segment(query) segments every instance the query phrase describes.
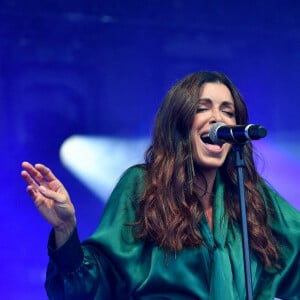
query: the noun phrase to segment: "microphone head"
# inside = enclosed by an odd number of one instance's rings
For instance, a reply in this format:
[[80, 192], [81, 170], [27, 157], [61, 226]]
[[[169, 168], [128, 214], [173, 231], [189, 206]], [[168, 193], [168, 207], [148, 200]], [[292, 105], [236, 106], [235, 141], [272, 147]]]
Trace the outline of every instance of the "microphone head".
[[213, 144], [222, 145], [226, 142], [221, 140], [218, 137], [217, 133], [219, 128], [226, 125], [225, 123], [221, 122], [217, 122], [212, 125], [209, 131], [208, 135], [210, 139]]
[[212, 144], [223, 145], [224, 143], [239, 144], [244, 144], [251, 140], [256, 140], [265, 137], [267, 133], [267, 129], [262, 126], [254, 124], [238, 125], [227, 125], [222, 122], [217, 122], [212, 125], [209, 131], [208, 136]]
[[265, 127], [259, 125], [251, 124], [250, 123], [248, 130], [248, 134], [250, 138], [254, 140], [259, 140], [257, 139], [263, 138], [267, 135], [267, 131]]

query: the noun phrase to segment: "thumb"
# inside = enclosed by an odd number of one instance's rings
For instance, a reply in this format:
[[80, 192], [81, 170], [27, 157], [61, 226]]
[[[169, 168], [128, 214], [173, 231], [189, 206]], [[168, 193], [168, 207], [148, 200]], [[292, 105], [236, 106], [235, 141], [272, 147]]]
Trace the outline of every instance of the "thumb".
[[65, 195], [57, 193], [58, 192], [52, 191], [52, 190], [45, 187], [46, 186], [41, 185], [40, 187], [39, 185], [39, 192], [44, 196], [54, 201], [59, 202], [61, 203], [66, 202], [67, 199], [66, 199]]

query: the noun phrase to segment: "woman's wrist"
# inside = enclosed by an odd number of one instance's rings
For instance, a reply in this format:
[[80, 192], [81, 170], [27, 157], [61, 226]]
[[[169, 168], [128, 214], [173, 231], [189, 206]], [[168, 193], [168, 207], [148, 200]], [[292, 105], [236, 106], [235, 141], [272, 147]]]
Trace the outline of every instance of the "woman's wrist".
[[56, 248], [60, 248], [69, 238], [73, 232], [76, 226], [76, 219], [73, 220], [73, 221], [69, 223], [65, 223], [60, 226], [54, 228], [56, 247]]

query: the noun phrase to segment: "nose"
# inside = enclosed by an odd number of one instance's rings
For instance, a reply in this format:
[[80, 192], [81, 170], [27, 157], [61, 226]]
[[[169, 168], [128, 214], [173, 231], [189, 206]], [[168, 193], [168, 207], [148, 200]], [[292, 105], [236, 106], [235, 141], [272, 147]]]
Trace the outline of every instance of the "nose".
[[212, 109], [211, 114], [210, 120], [210, 124], [216, 123], [222, 121], [221, 115], [219, 110], [215, 109]]

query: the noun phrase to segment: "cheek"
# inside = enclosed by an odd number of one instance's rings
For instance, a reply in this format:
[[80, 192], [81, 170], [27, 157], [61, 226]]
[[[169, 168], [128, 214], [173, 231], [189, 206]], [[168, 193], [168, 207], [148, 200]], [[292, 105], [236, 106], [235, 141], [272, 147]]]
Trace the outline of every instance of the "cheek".
[[196, 130], [192, 130], [190, 134], [191, 134], [191, 142], [194, 150], [194, 146], [195, 148], [198, 143], [200, 138], [200, 137], [197, 131]]

